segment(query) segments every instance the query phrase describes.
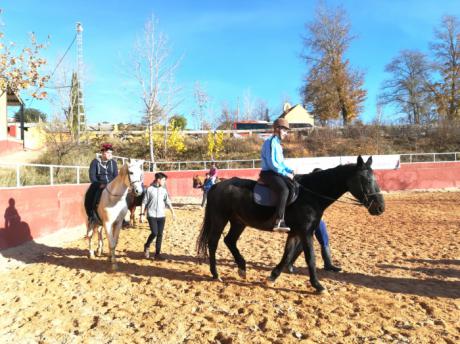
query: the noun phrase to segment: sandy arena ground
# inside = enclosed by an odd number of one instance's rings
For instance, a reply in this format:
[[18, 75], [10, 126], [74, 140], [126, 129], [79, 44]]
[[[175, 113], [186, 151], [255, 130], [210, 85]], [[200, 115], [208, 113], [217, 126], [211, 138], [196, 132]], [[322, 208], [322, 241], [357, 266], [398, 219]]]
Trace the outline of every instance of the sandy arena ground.
[[[122, 232], [118, 249], [120, 270], [115, 273], [108, 272], [109, 265], [106, 258], [87, 259], [87, 242], [82, 239], [61, 245], [37, 243], [3, 252], [7, 266], [0, 274], [0, 343], [7, 343], [316, 343], [460, 343], [460, 192], [437, 193], [402, 193], [385, 195], [388, 210], [381, 217], [371, 217], [363, 208], [337, 203], [327, 210], [325, 218], [329, 228], [333, 259], [344, 268], [344, 273], [318, 272], [329, 293], [317, 296], [309, 283], [304, 259], [298, 261], [298, 274], [282, 274], [273, 287], [265, 285], [265, 279], [282, 255], [286, 235], [247, 229], [238, 244], [248, 263], [248, 279], [241, 280], [228, 250], [221, 240], [218, 250], [218, 268], [224, 283], [211, 281], [208, 265], [195, 256], [195, 243], [200, 227], [203, 212], [197, 205], [177, 204], [177, 221], [167, 218], [163, 251], [167, 261], [143, 260], [142, 247], [148, 233], [146, 224]], [[323, 267], [317, 250], [318, 266]], [[26, 264], [17, 266], [16, 259]]]

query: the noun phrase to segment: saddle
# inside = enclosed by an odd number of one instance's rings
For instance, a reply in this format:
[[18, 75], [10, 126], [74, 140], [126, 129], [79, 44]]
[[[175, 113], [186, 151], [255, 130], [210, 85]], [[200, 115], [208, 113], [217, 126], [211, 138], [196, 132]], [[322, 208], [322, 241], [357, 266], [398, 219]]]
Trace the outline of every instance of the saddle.
[[[273, 207], [278, 204], [278, 195], [265, 184], [259, 178], [253, 190], [253, 199], [256, 204], [263, 206], [268, 206]], [[299, 192], [299, 185], [297, 182], [290, 180], [285, 180], [289, 190], [289, 194], [288, 199], [286, 205], [287, 206], [291, 204], [297, 199]]]

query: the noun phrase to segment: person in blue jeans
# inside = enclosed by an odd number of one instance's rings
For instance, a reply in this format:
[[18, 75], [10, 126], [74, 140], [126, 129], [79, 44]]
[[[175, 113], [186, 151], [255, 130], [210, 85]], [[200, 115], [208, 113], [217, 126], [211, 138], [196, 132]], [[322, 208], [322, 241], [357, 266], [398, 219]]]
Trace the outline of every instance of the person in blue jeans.
[[326, 223], [321, 219], [318, 227], [315, 231], [314, 234], [319, 243], [321, 247], [321, 255], [324, 262], [324, 269], [328, 271], [338, 272], [342, 270], [340, 267], [334, 266], [332, 262], [330, 249], [329, 242], [329, 238], [327, 230]]
[[207, 199], [207, 194], [210, 189], [214, 183], [213, 179], [210, 174], [211, 173], [206, 173], [206, 176], [202, 187], [203, 191], [203, 195], [202, 200], [201, 207], [204, 207], [206, 203]]
[[[340, 267], [333, 265], [332, 261], [330, 248], [329, 243], [329, 238], [327, 230], [326, 224], [321, 218], [319, 225], [315, 230], [314, 234], [319, 243], [321, 247], [321, 254], [324, 264], [324, 268], [326, 271], [339, 272], [342, 270]], [[288, 265], [288, 269], [291, 273], [295, 270], [293, 265], [297, 256], [295, 256], [291, 264]], [[311, 172], [314, 173], [321, 171], [323, 169], [316, 168]]]

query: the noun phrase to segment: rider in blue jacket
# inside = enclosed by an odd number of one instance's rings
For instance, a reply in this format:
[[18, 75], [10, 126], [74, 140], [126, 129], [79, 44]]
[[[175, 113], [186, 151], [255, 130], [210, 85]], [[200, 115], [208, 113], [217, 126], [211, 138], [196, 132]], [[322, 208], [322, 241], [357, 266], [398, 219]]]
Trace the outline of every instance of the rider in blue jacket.
[[274, 134], [263, 143], [261, 154], [261, 159], [262, 163], [260, 175], [260, 179], [279, 196], [279, 200], [276, 209], [275, 225], [272, 231], [289, 232], [290, 228], [284, 223], [284, 214], [287, 201], [289, 194], [289, 190], [288, 186], [289, 180], [294, 178], [294, 170], [285, 164], [281, 142], [287, 135], [289, 128], [289, 122], [284, 118], [278, 118], [273, 125]]

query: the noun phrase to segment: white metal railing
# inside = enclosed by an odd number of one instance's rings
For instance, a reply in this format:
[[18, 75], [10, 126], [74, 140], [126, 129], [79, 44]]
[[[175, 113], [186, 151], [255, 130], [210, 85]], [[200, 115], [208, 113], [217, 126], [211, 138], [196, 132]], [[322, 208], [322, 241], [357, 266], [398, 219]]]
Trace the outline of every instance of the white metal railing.
[[[82, 182], [88, 182], [89, 178], [82, 179], [81, 174], [81, 170], [87, 171], [89, 167], [85, 166], [57, 165], [22, 163], [14, 163], [0, 162], [0, 169], [4, 172], [4, 170], [9, 170], [15, 174], [15, 185], [6, 185], [10, 179], [8, 173], [8, 172], [0, 174], [0, 180], [1, 182], [0, 187], [19, 187], [27, 185], [46, 185], [69, 184], [79, 184]], [[45, 169], [45, 173], [28, 173], [23, 170], [28, 168], [35, 169]], [[69, 174], [63, 171], [73, 171], [75, 172]], [[31, 176], [29, 181], [25, 181], [27, 176]]]
[[[0, 188], [9, 187], [20, 187], [28, 185], [43, 185], [76, 184], [85, 183], [89, 182], [88, 172], [88, 166], [55, 165], [22, 163], [14, 163], [0, 162]], [[216, 163], [219, 169], [252, 168], [260, 168], [260, 159], [247, 159], [245, 160], [230, 160], [182, 161], [160, 162], [152, 163], [147, 161], [145, 171], [154, 171], [158, 169], [163, 171], [200, 170], [205, 170], [209, 168], [212, 163]], [[450, 152], [446, 153], [422, 153], [400, 154], [400, 160], [402, 164], [406, 163], [427, 162], [445, 162], [460, 161], [460, 152]], [[31, 174], [28, 181], [27, 168], [43, 169], [47, 172]], [[113, 157], [124, 162], [129, 158], [123, 157]], [[5, 169], [9, 171], [5, 175]], [[82, 175], [81, 170], [86, 172]], [[69, 170], [74, 172], [69, 174]]]
[[460, 152], [448, 152], [446, 153], [416, 153], [400, 154], [400, 159], [401, 163], [429, 162], [443, 162], [460, 161]]
[[[260, 167], [261, 159], [242, 159], [238, 160], [208, 160], [186, 161], [164, 161], [156, 162], [144, 161], [144, 171], [151, 171], [159, 170], [168, 171], [198, 170], [204, 169], [203, 170], [209, 169], [212, 163], [216, 163], [219, 168], [231, 169], [234, 168], [256, 168]], [[130, 158], [119, 156], [112, 156], [115, 160], [119, 160], [124, 164]], [[96, 153], [96, 157], [100, 157], [100, 153]]]

